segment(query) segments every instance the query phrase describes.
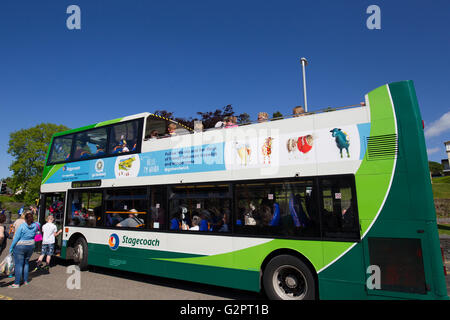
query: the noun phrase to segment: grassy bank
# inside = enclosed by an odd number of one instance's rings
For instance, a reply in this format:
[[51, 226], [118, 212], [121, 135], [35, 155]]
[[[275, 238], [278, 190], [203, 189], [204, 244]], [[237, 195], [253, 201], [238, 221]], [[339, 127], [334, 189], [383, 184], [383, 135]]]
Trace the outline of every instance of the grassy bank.
[[450, 176], [445, 176], [447, 177], [436, 177], [432, 179], [432, 187], [433, 191], [434, 199], [450, 199]]
[[436, 177], [432, 179], [432, 187], [434, 199], [436, 210], [437, 218], [450, 218], [450, 176], [446, 176], [444, 177]]
[[438, 224], [438, 230], [440, 235], [445, 234], [445, 235], [449, 235], [450, 237], [450, 225], [446, 224]]

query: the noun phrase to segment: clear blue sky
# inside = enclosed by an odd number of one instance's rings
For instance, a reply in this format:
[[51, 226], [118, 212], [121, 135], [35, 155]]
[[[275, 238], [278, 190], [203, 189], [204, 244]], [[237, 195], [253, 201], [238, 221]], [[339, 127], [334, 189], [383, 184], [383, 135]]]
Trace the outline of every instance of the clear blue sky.
[[[254, 120], [258, 111], [290, 113], [293, 107], [303, 102], [299, 57], [306, 56], [310, 63], [307, 69], [309, 110], [354, 104], [363, 101], [364, 94], [386, 83], [409, 79], [414, 80], [423, 118], [426, 124], [430, 160], [439, 161], [446, 157], [443, 142], [450, 140], [450, 0], [419, 1], [415, 0], [380, 1], [349, 0], [345, 1], [214, 1], [155, 1], [41, 0], [37, 1], [1, 0], [0, 8], [0, 178], [11, 175], [8, 169], [12, 159], [7, 153], [9, 134], [13, 131], [34, 126], [43, 122], [62, 124], [74, 128], [135, 113], [165, 109], [184, 117], [195, 116], [195, 112], [214, 110], [231, 103], [237, 113], [248, 112]], [[366, 8], [373, 3], [381, 7], [381, 30], [368, 30]], [[81, 8], [81, 30], [67, 30], [67, 6], [75, 4]]]

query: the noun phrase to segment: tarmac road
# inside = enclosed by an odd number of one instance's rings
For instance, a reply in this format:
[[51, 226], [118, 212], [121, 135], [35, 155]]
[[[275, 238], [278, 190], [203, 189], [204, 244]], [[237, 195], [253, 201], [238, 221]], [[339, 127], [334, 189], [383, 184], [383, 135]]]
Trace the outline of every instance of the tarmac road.
[[[13, 283], [14, 278], [8, 278], [3, 275], [0, 276], [0, 300], [133, 300], [231, 300], [235, 299], [242, 300], [254, 300], [263, 299], [261, 295], [255, 293], [189, 282], [150, 276], [97, 267], [90, 267], [88, 271], [80, 272], [80, 289], [76, 288], [77, 282], [74, 277], [74, 272], [67, 273], [68, 269], [73, 263], [55, 257], [49, 272], [39, 271], [29, 273], [29, 284], [16, 289], [7, 287]], [[38, 254], [34, 253], [30, 261], [30, 271], [35, 268]], [[0, 262], [8, 254], [8, 247], [3, 253]], [[69, 289], [67, 284], [69, 281]]]

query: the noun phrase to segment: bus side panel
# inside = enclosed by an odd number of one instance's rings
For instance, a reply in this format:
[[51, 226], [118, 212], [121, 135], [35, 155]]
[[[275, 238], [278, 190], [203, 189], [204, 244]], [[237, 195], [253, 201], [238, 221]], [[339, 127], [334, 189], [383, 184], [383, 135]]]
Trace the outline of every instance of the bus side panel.
[[[318, 274], [319, 282], [319, 294], [320, 299], [333, 300], [341, 300], [350, 299], [352, 300], [365, 299], [367, 294], [365, 287], [365, 270], [363, 265], [364, 257], [364, 251], [362, 243], [357, 243], [342, 257], [335, 262], [330, 266]], [[325, 260], [329, 255], [333, 255], [333, 246], [342, 246], [344, 243], [334, 242], [324, 244], [324, 254]]]

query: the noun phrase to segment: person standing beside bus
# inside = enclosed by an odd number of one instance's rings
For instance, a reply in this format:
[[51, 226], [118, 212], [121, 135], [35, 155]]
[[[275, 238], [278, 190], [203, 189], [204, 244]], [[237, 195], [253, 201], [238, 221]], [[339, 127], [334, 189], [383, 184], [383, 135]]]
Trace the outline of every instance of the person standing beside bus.
[[12, 237], [13, 233], [14, 235], [17, 229], [18, 231], [19, 226], [25, 222], [25, 216], [24, 214], [20, 214], [18, 220], [17, 218], [12, 226], [12, 229], [10, 231]]
[[6, 215], [3, 213], [1, 213], [0, 216], [0, 256], [6, 247], [7, 241], [7, 236], [6, 227], [4, 224], [6, 220]]
[[34, 250], [35, 244], [34, 238], [38, 229], [38, 227], [34, 220], [33, 214], [28, 210], [25, 214], [25, 222], [20, 225], [18, 229], [16, 229], [13, 241], [10, 247], [9, 252], [13, 254], [14, 258], [15, 270], [15, 279], [14, 284], [10, 285], [10, 288], [19, 288], [23, 276], [24, 285], [28, 285], [29, 260]]
[[55, 238], [63, 231], [61, 230], [57, 231], [57, 226], [53, 223], [54, 219], [53, 215], [49, 215], [47, 218], [47, 222], [42, 228], [43, 233], [42, 248], [41, 254], [38, 259], [36, 269], [40, 269], [44, 256], [46, 256], [46, 264], [45, 269], [48, 270], [50, 266], [51, 258], [53, 256], [54, 252]]

